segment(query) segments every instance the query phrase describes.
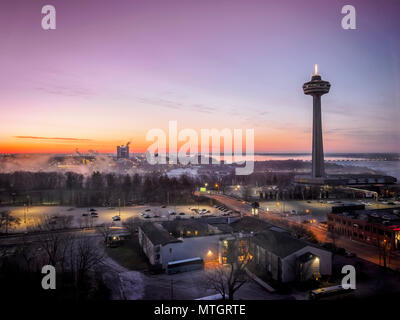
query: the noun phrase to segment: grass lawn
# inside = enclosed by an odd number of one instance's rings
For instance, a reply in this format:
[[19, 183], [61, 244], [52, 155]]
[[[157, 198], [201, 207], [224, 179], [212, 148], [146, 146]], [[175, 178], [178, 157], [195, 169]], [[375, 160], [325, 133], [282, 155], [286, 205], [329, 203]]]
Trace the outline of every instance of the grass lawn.
[[148, 265], [144, 256], [142, 256], [140, 252], [140, 248], [137, 237], [133, 239], [125, 240], [121, 246], [113, 248], [106, 247], [106, 253], [114, 260], [119, 264], [124, 267], [130, 270], [143, 270], [148, 268]]

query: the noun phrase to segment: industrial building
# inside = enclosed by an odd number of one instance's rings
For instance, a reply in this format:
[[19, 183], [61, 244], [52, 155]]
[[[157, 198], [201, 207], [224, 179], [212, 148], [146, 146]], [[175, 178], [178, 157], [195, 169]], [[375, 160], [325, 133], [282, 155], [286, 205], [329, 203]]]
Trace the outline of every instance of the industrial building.
[[124, 146], [125, 145], [117, 146], [117, 159], [129, 159], [129, 148], [130, 142], [129, 142]]
[[383, 248], [391, 250], [400, 250], [400, 207], [392, 208], [369, 210], [362, 209], [349, 206], [351, 207], [333, 207], [331, 213], [328, 213], [327, 217], [328, 231], [334, 234], [346, 237], [350, 239], [359, 241], [374, 245]]

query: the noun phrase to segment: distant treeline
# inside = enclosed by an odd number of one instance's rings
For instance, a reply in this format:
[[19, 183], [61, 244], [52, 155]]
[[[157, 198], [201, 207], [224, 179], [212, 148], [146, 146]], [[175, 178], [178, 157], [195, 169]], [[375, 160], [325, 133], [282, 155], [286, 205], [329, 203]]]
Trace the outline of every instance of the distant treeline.
[[192, 198], [192, 194], [195, 189], [196, 181], [186, 176], [182, 176], [178, 178], [170, 178], [166, 175], [155, 173], [142, 176], [136, 175], [94, 172], [89, 177], [73, 172], [60, 173], [52, 172], [15, 172], [7, 174], [0, 174], [0, 198], [1, 204], [13, 204], [17, 205], [28, 204], [36, 204], [86, 206], [122, 206], [142, 202], [186, 202]]
[[238, 176], [233, 174], [222, 176], [217, 176], [211, 172], [205, 175], [191, 176], [182, 175], [178, 177], [169, 177], [165, 173], [153, 172], [142, 175], [137, 174], [131, 175], [125, 174], [94, 172], [88, 176], [73, 172], [60, 173], [56, 172], [32, 172], [21, 171], [10, 173], [0, 173], [0, 205], [51, 205], [92, 206], [109, 206], [113, 207], [144, 203], [195, 203], [193, 192], [199, 187], [207, 184], [209, 189], [213, 189], [224, 192], [228, 186], [239, 185], [246, 190], [245, 195], [246, 200], [251, 196], [250, 189], [255, 186], [265, 186], [272, 185], [277, 186], [277, 192], [267, 198], [280, 199], [311, 199], [319, 196], [319, 190], [306, 189], [293, 184], [294, 173], [257, 172], [246, 176]]

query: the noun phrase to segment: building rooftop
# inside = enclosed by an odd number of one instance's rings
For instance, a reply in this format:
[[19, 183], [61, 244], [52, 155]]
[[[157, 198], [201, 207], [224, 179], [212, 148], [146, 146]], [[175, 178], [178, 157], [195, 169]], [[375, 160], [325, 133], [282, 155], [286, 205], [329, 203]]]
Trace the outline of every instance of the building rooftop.
[[325, 184], [332, 185], [369, 185], [394, 184], [398, 180], [394, 177], [385, 175], [371, 174], [330, 174], [325, 177], [321, 178], [314, 178], [309, 175], [297, 175], [295, 178], [295, 182], [302, 184], [310, 184], [323, 185]]
[[140, 227], [149, 239], [153, 244], [154, 245], [159, 245], [159, 244], [163, 245], [168, 243], [177, 241], [177, 239], [171, 236], [160, 224], [149, 222], [144, 222]]
[[199, 219], [174, 219], [176, 220], [162, 222], [162, 225], [167, 232], [174, 235], [174, 236], [178, 237], [182, 235], [186, 235], [188, 230], [192, 233], [197, 232], [197, 236], [208, 235], [209, 229], [208, 223]]
[[372, 223], [381, 224], [390, 226], [391, 225], [400, 225], [400, 207], [395, 207], [393, 208], [378, 209], [368, 210], [366, 209], [362, 210], [349, 210], [336, 212], [332, 212], [332, 214], [342, 216], [351, 219], [364, 221]]
[[263, 220], [257, 218], [244, 216], [242, 219], [232, 222], [230, 225], [232, 228], [234, 232], [258, 232], [267, 230], [272, 227], [274, 227], [275, 226]]
[[311, 246], [313, 245], [302, 240], [294, 238], [287, 233], [279, 232], [271, 230], [267, 230], [255, 234], [252, 239], [254, 243], [262, 247], [280, 257], [283, 258], [307, 246]]

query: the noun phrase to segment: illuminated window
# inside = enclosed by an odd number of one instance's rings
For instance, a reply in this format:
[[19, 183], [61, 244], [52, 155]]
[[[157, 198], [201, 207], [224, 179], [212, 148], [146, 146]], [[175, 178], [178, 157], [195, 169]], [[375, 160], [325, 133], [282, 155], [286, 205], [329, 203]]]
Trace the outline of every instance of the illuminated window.
[[194, 233], [196, 237], [198, 235], [198, 231], [196, 229]]
[[227, 257], [223, 257], [222, 260], [222, 261], [225, 265], [227, 262]]

